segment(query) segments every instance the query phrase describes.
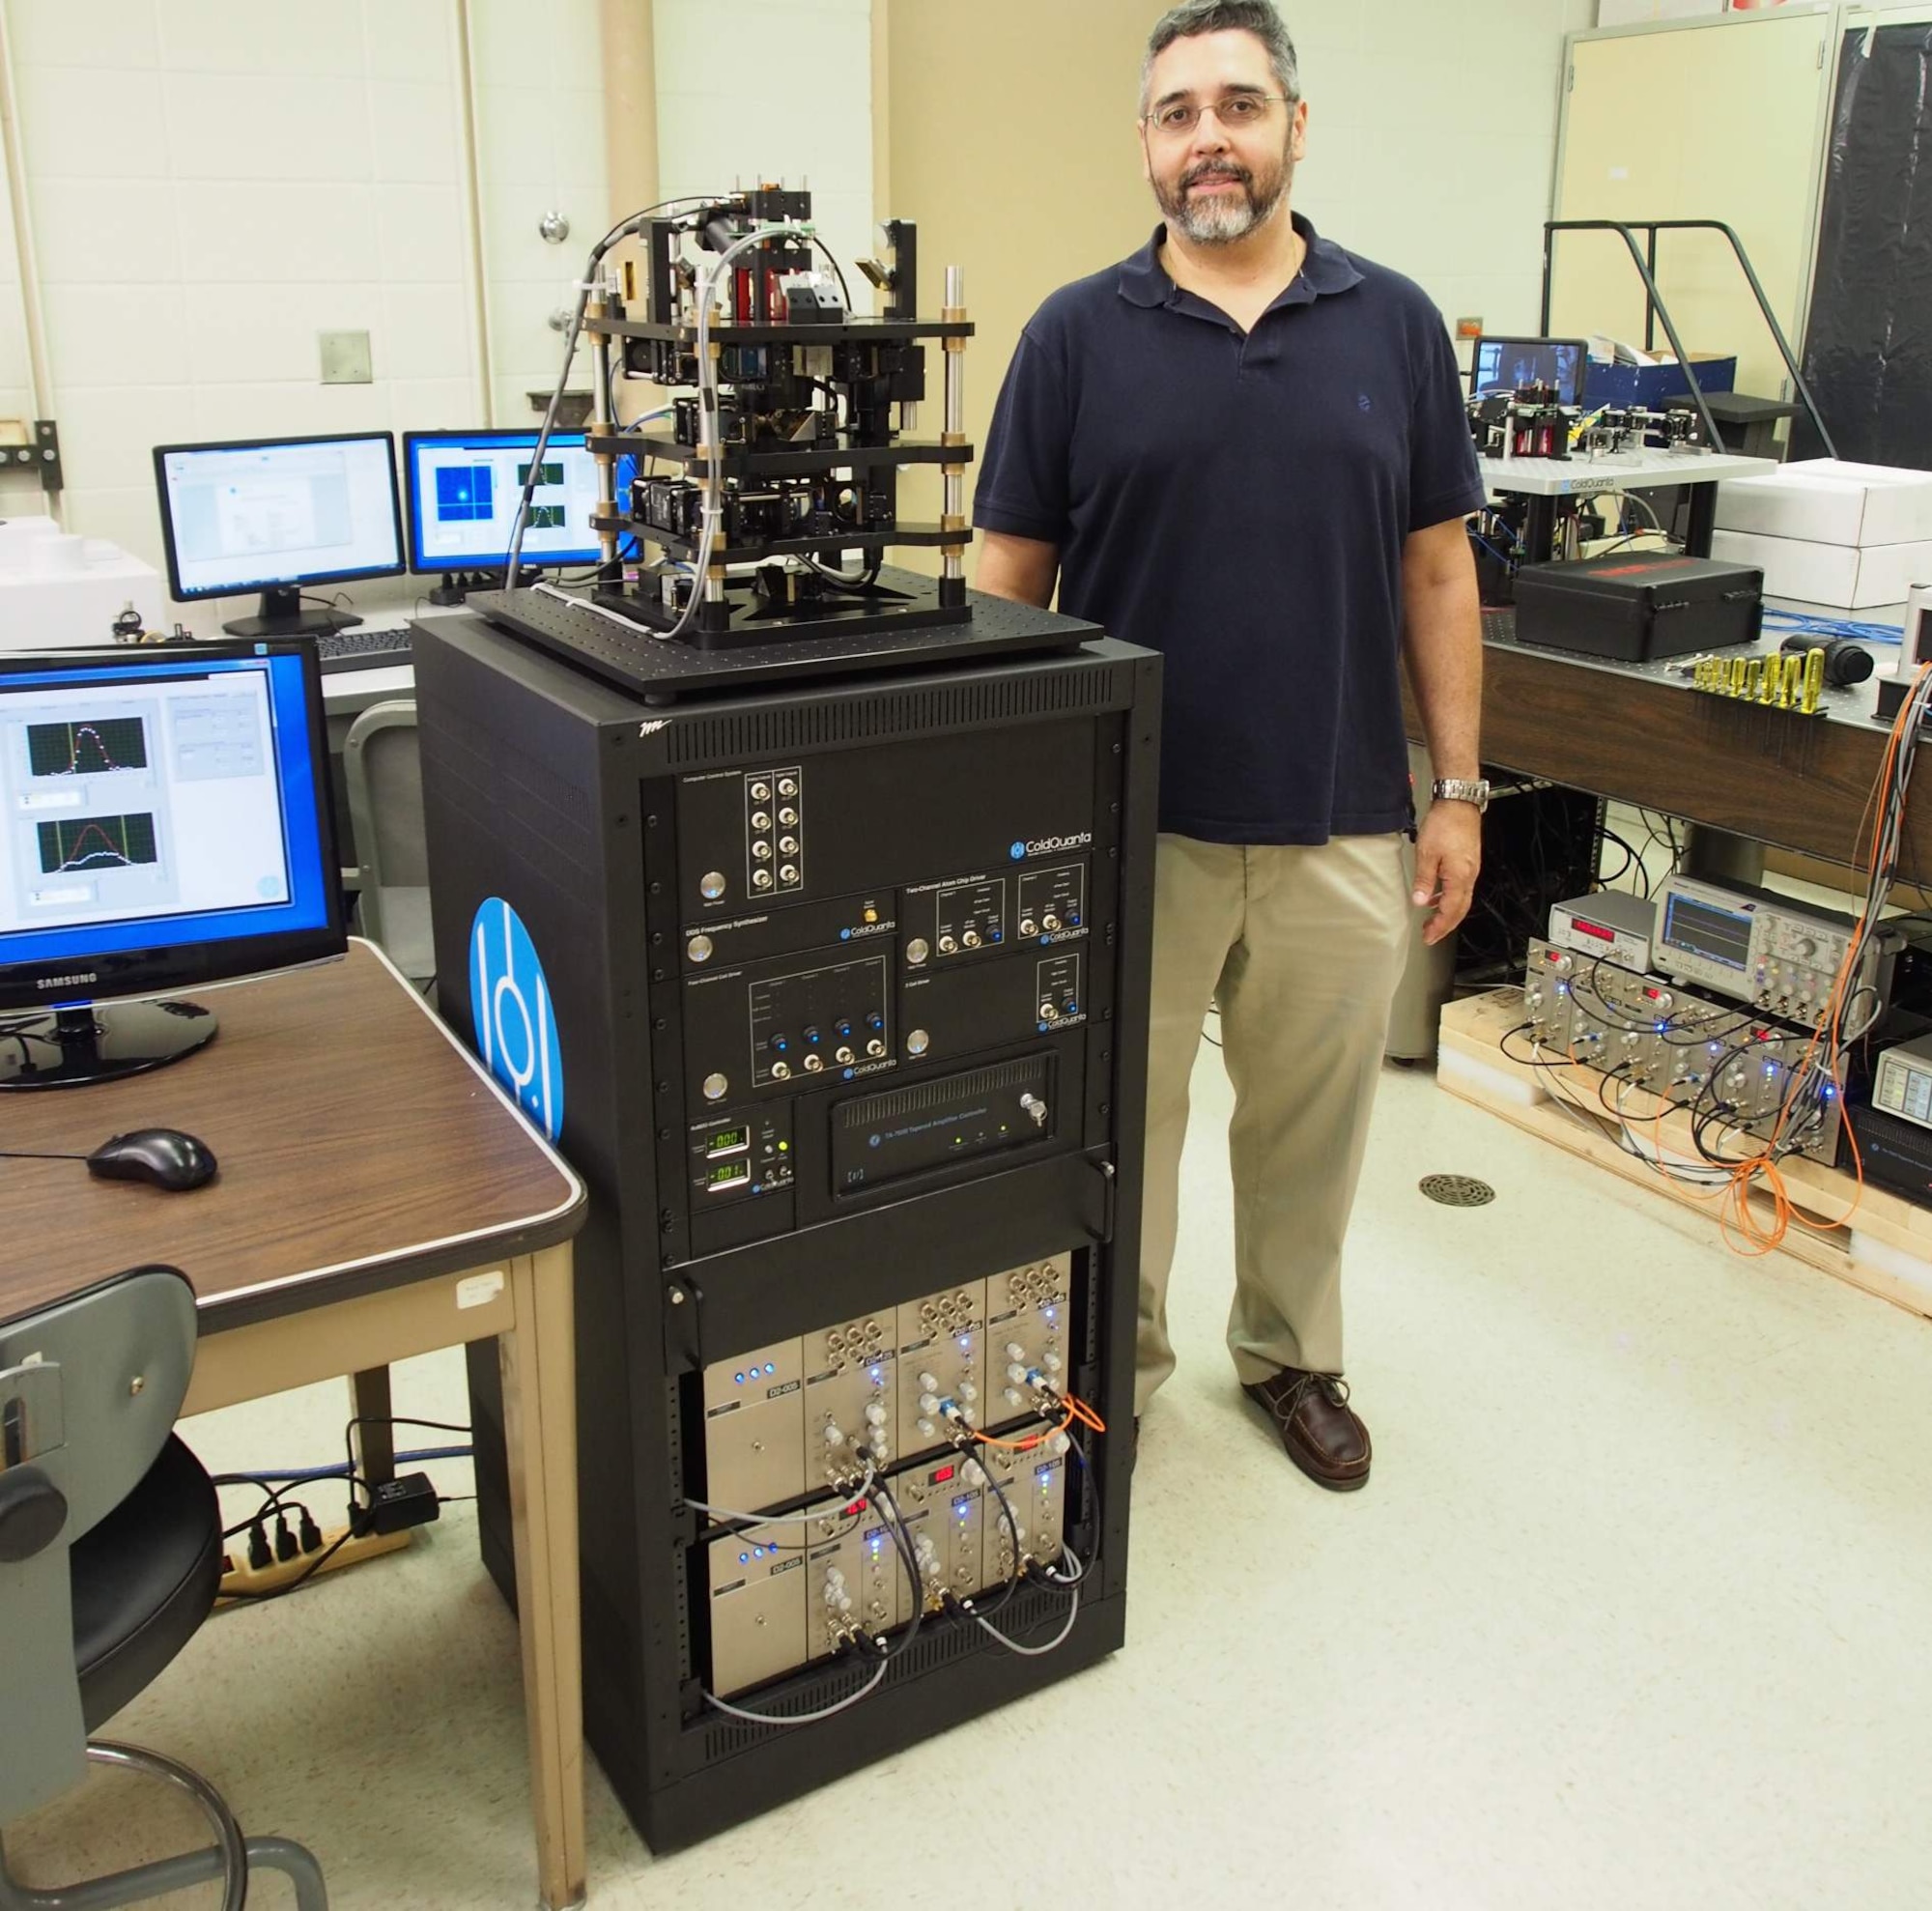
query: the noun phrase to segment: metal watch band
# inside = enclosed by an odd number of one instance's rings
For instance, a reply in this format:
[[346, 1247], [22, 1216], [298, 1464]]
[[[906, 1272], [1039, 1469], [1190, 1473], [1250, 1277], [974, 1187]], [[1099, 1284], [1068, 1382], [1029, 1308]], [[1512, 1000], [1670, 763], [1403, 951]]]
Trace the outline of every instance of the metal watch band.
[[1460, 801], [1474, 804], [1481, 813], [1487, 809], [1492, 787], [1487, 780], [1440, 779], [1432, 784], [1432, 799], [1439, 801]]

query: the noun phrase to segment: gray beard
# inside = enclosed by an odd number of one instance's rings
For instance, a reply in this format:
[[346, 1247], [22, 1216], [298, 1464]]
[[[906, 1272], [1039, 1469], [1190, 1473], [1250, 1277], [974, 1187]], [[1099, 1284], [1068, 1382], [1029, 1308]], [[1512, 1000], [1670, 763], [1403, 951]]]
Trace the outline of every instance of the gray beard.
[[1285, 163], [1270, 192], [1258, 196], [1253, 185], [1244, 183], [1239, 198], [1223, 195], [1201, 201], [1191, 199], [1185, 186], [1173, 193], [1157, 187], [1155, 196], [1167, 220], [1192, 243], [1209, 246], [1231, 244], [1247, 237], [1275, 214], [1286, 196], [1293, 174], [1292, 162]]

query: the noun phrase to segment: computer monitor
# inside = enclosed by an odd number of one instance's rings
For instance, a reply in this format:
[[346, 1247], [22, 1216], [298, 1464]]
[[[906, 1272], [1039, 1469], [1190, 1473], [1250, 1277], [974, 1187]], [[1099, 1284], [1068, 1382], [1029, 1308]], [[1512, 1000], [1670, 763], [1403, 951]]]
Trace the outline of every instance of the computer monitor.
[[0, 1087], [70, 1086], [153, 1068], [199, 1048], [214, 1034], [214, 1015], [193, 1003], [125, 1001], [340, 955], [347, 945], [327, 774], [327, 738], [315, 645], [298, 641], [232, 642], [34, 654], [0, 652]]
[[171, 593], [178, 602], [260, 591], [260, 613], [222, 625], [237, 637], [279, 637], [345, 628], [361, 620], [354, 612], [300, 605], [302, 591], [325, 585], [403, 574], [403, 547], [392, 433], [379, 432], [302, 439], [259, 440], [155, 447], [154, 456]]
[[[420, 573], [501, 572], [506, 568], [515, 516], [537, 441], [536, 431], [407, 432], [404, 437], [411, 570]], [[582, 432], [551, 435], [531, 499], [519, 567], [597, 565], [603, 554], [588, 521], [599, 500], [599, 474]]]
[[1476, 339], [1471, 363], [1471, 394], [1476, 397], [1509, 394], [1521, 385], [1542, 384], [1555, 386], [1560, 404], [1580, 404], [1587, 362], [1587, 349], [1585, 340], [1485, 335]]

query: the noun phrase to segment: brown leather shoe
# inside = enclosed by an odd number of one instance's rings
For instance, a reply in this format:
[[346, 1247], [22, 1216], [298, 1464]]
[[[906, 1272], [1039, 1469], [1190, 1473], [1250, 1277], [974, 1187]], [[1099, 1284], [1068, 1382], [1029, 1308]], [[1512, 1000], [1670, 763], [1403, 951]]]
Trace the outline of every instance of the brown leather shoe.
[[1368, 1479], [1372, 1456], [1371, 1439], [1361, 1418], [1348, 1406], [1349, 1388], [1343, 1378], [1287, 1368], [1267, 1382], [1244, 1385], [1243, 1391], [1266, 1412], [1292, 1461], [1317, 1484], [1336, 1492], [1358, 1490]]

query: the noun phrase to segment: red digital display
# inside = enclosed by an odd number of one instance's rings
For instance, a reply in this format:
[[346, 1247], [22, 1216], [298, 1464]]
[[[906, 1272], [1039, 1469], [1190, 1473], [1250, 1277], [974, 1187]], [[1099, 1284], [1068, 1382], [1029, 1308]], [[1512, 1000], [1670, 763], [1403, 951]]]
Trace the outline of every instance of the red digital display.
[[929, 1483], [936, 1486], [950, 1482], [955, 1477], [958, 1469], [955, 1464], [936, 1470], [930, 1477]]
[[1605, 942], [1613, 942], [1615, 938], [1615, 931], [1586, 921], [1580, 918], [1572, 917], [1571, 926], [1573, 929]]
[[1662, 991], [1655, 987], [1646, 986], [1643, 993], [1647, 1000], [1658, 1001], [1662, 999]]

